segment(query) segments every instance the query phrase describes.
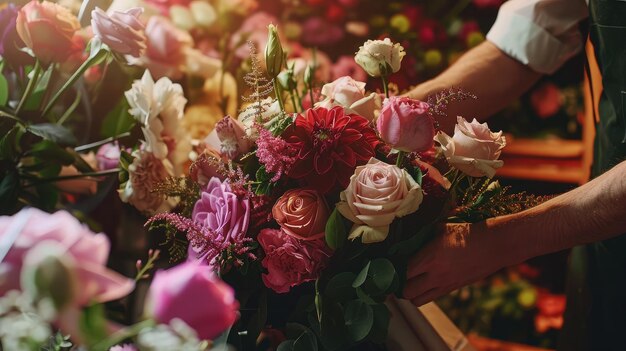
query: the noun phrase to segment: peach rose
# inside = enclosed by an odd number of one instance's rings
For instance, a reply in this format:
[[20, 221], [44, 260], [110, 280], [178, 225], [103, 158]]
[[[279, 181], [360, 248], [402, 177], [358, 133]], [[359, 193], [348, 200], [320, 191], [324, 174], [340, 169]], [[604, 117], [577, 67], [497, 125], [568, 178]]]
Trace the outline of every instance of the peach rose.
[[504, 161], [498, 160], [502, 150], [506, 144], [506, 140], [501, 131], [496, 133], [491, 132], [486, 122], [481, 124], [475, 118], [471, 123], [459, 116], [455, 128], [455, 132], [453, 138], [444, 133], [440, 132], [435, 136], [435, 140], [440, 144], [442, 150], [450, 165], [458, 169], [467, 175], [473, 177], [481, 177], [486, 176], [490, 178], [494, 176], [497, 168], [502, 167]]
[[321, 238], [325, 235], [325, 228], [329, 215], [329, 210], [322, 196], [316, 190], [298, 189], [292, 189], [283, 194], [277, 201], [272, 210], [272, 214], [274, 218], [281, 227], [285, 233], [298, 239], [307, 240], [313, 240]]
[[52, 62], [63, 62], [77, 49], [72, 39], [75, 33], [80, 27], [78, 19], [67, 9], [57, 4], [47, 1], [40, 2], [36, 0], [33, 0], [20, 9], [16, 21], [16, 29], [20, 37], [42, 63], [46, 65]]
[[423, 199], [423, 193], [421, 187], [405, 170], [393, 165], [371, 158], [367, 165], [357, 167], [348, 187], [340, 195], [341, 201], [337, 204], [337, 208], [340, 213], [354, 223], [349, 236], [353, 240], [361, 236], [363, 243], [373, 243], [385, 240], [389, 232], [389, 226], [396, 217], [402, 217], [416, 211], [419, 207]]
[[357, 81], [348, 76], [344, 76], [330, 83], [326, 84], [322, 87], [321, 93], [325, 96], [324, 100], [316, 104], [315, 107], [323, 107], [329, 109], [335, 106], [341, 106], [345, 108], [346, 113], [352, 113], [357, 114], [371, 121], [375, 118], [375, 109], [380, 109], [380, 99], [377, 94], [373, 93], [366, 96], [365, 91], [365, 87], [366, 83]]

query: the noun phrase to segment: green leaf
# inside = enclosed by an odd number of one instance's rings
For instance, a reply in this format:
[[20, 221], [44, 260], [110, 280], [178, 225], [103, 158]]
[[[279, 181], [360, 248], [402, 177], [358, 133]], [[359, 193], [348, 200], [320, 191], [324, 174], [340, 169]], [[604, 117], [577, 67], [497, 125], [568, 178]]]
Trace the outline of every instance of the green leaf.
[[12, 172], [5, 174], [0, 182], [0, 214], [6, 215], [11, 214], [14, 210], [17, 204], [17, 200], [19, 192], [19, 179], [16, 173]]
[[413, 173], [412, 175], [414, 179], [420, 186], [422, 185], [423, 177], [423, 173], [420, 167], [419, 166], [413, 168]]
[[58, 190], [54, 184], [46, 183], [44, 184], [40, 184], [36, 186], [37, 194], [39, 198], [39, 202], [38, 207], [47, 211], [51, 211], [55, 209], [57, 203], [59, 198], [59, 194]]
[[88, 173], [95, 172], [95, 171], [83, 158], [79, 153], [72, 149], [68, 148], [69, 149], [66, 149], [68, 153], [69, 154], [73, 157], [74, 165], [79, 172], [84, 173]]
[[344, 222], [343, 217], [337, 209], [336, 206], [328, 220], [326, 224], [325, 231], [325, 236], [326, 242], [331, 249], [335, 250], [341, 248], [345, 243], [347, 239], [347, 233]]
[[293, 351], [295, 342], [294, 340], [285, 340], [277, 347], [276, 351]]
[[370, 270], [371, 261], [369, 261], [366, 265], [360, 272], [353, 282], [352, 285], [353, 288], [357, 288], [364, 284], [368, 276], [369, 268]]
[[374, 314], [371, 306], [359, 300], [352, 300], [347, 303], [344, 314], [345, 324], [348, 330], [349, 335], [354, 342], [362, 341], [371, 331], [374, 321]]
[[49, 140], [43, 140], [35, 145], [25, 154], [34, 156], [42, 160], [46, 163], [49, 163], [50, 161], [54, 161], [58, 162], [63, 165], [71, 165], [74, 161], [74, 156], [64, 149], [55, 143]]
[[383, 258], [379, 258], [372, 261], [368, 274], [378, 291], [382, 292], [386, 292], [391, 286], [393, 281], [396, 274], [395, 268], [391, 262], [387, 259]]
[[20, 151], [20, 139], [24, 133], [24, 129], [20, 126], [16, 125], [5, 135], [0, 139], [0, 160], [11, 160], [15, 159], [18, 155]]
[[59, 125], [50, 123], [41, 123], [43, 124], [38, 124], [27, 126], [27, 130], [32, 133], [45, 139], [55, 142], [60, 145], [76, 145], [77, 141], [76, 139], [69, 129]]
[[7, 80], [1, 72], [2, 72], [1, 67], [0, 69], [0, 107], [4, 106], [7, 104], [9, 97], [9, 93], [8, 89], [9, 89]]
[[258, 309], [250, 319], [247, 330], [248, 330], [248, 334], [246, 337], [248, 345], [255, 345], [259, 335], [264, 328], [267, 320], [267, 293], [263, 292], [259, 298]]
[[406, 256], [415, 254], [418, 250], [432, 238], [435, 233], [435, 229], [436, 223], [430, 223], [421, 228], [418, 232], [406, 240], [401, 241], [393, 245], [389, 250], [389, 255], [393, 256], [398, 255]]
[[[324, 306], [324, 310], [322, 316], [322, 320], [320, 324], [320, 339], [325, 349], [341, 351], [348, 349], [348, 344], [350, 343], [349, 336], [344, 319], [344, 315], [342, 305], [337, 303], [326, 303]], [[318, 321], [315, 317], [309, 320], [312, 326]]]
[[339, 302], [341, 301], [345, 301], [354, 297], [355, 291], [352, 285], [356, 277], [355, 273], [349, 272], [342, 272], [332, 277], [328, 282], [325, 289], [325, 295], [334, 300]]
[[104, 306], [100, 304], [95, 304], [85, 308], [84, 308], [80, 316], [79, 324], [81, 335], [85, 340], [86, 344], [90, 346], [94, 345], [107, 338], [107, 323], [104, 311]]
[[301, 324], [295, 323], [287, 323], [285, 330], [286, 336], [294, 343], [289, 343], [284, 346], [285, 347], [291, 346], [291, 349], [287, 349], [285, 350], [304, 351], [314, 351], [318, 350], [318, 344], [317, 339], [314, 333], [307, 327]]
[[108, 113], [103, 121], [101, 132], [101, 135], [106, 138], [110, 137], [114, 137], [132, 130], [136, 123], [135, 119], [128, 113], [129, 106], [125, 98], [122, 98], [114, 108]]

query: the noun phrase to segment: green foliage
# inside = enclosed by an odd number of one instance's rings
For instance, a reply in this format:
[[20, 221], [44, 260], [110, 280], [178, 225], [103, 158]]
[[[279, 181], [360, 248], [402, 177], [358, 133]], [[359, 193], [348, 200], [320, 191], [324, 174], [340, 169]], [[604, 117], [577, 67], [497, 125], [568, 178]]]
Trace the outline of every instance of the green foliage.
[[275, 183], [271, 182], [272, 175], [267, 173], [266, 169], [264, 165], [261, 165], [257, 170], [255, 174], [256, 184], [255, 190], [255, 194], [260, 195], [267, 195], [271, 193], [275, 186]]
[[343, 216], [339, 212], [336, 207], [331, 214], [326, 224], [325, 231], [325, 237], [327, 245], [332, 249], [336, 250], [342, 247], [345, 243], [347, 239], [347, 232]]
[[103, 121], [100, 133], [102, 137], [115, 137], [126, 132], [130, 132], [136, 123], [135, 119], [128, 113], [129, 106], [127, 101], [123, 96], [113, 109], [108, 113]]
[[92, 346], [107, 338], [107, 322], [103, 305], [99, 304], [93, 304], [83, 309], [80, 316], [79, 323], [80, 331], [86, 345]]
[[168, 177], [162, 182], [156, 185], [152, 191], [167, 197], [176, 197], [180, 199], [179, 206], [180, 211], [178, 212], [183, 216], [190, 217], [194, 206], [200, 196], [200, 187], [194, 180], [187, 176], [182, 177]]
[[39, 124], [30, 125], [26, 127], [27, 131], [44, 139], [49, 140], [58, 144], [63, 145], [72, 146], [77, 144], [77, 140], [70, 130], [60, 125], [49, 123], [43, 123]]
[[64, 335], [58, 332], [56, 334], [50, 337], [47, 345], [42, 346], [42, 350], [47, 351], [58, 351], [69, 350], [73, 345], [71, 341], [69, 335]]

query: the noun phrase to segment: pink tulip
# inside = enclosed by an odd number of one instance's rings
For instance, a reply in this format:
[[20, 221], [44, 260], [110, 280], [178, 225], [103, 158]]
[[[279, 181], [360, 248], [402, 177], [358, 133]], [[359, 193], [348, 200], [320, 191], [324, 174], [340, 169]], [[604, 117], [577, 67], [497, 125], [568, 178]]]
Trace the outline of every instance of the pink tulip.
[[[0, 246], [11, 245], [9, 250], [1, 265], [4, 271], [3, 278], [0, 282], [0, 295], [4, 295], [7, 291], [20, 288], [20, 275], [26, 254], [39, 243], [52, 241], [66, 251], [65, 255], [74, 262], [72, 269], [76, 272], [78, 291], [73, 292], [77, 295], [73, 303], [83, 305], [93, 302], [103, 302], [118, 299], [125, 296], [134, 289], [134, 282], [119, 274], [110, 270], [106, 267], [110, 246], [109, 240], [104, 233], [95, 234], [67, 212], [60, 211], [50, 215], [35, 208], [27, 208], [13, 216], [0, 216]], [[16, 234], [16, 238], [12, 241], [11, 237]]]
[[158, 323], [168, 323], [173, 319], [177, 318], [182, 320], [197, 332], [198, 336], [202, 339], [212, 339], [234, 324], [237, 318], [237, 313], [239, 305], [234, 295], [234, 290], [215, 275], [210, 267], [191, 262], [187, 262], [166, 270], [157, 272], [151, 285], [146, 302], [146, 310], [149, 315], [154, 317]]
[[391, 97], [385, 101], [377, 121], [377, 127], [380, 137], [393, 148], [399, 150], [407, 152], [422, 152], [430, 149], [434, 144], [433, 140], [435, 133], [433, 117], [428, 113], [429, 107], [427, 103], [405, 97]]

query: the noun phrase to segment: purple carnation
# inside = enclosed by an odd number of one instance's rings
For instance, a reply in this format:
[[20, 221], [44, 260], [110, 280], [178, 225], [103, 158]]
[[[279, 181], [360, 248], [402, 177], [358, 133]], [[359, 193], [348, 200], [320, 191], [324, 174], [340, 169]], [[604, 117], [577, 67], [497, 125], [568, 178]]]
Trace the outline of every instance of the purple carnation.
[[[202, 232], [209, 237], [205, 238], [210, 242], [224, 250], [231, 246], [241, 246], [245, 240], [250, 218], [250, 204], [248, 199], [238, 197], [231, 189], [230, 185], [226, 182], [222, 182], [219, 178], [213, 177], [202, 191], [201, 196], [195, 205], [192, 214], [192, 220], [198, 225], [202, 227]], [[213, 250], [197, 252], [197, 248], [190, 244], [189, 253], [189, 257], [205, 258], [210, 264], [214, 263], [215, 257], [220, 253]]]

